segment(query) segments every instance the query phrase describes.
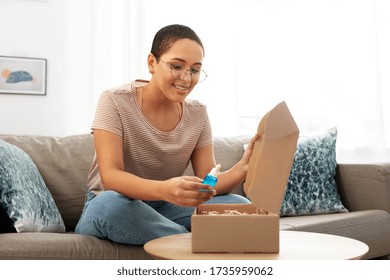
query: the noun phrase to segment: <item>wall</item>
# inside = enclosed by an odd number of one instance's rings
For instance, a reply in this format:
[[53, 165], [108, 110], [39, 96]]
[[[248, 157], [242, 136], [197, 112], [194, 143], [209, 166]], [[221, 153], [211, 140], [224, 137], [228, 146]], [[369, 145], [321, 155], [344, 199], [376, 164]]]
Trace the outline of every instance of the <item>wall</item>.
[[0, 0], [0, 24], [1, 28], [0, 47], [0, 55], [11, 56], [46, 58], [48, 63], [47, 80], [47, 96], [17, 95], [0, 94], [0, 133], [50, 135], [63, 136], [89, 132], [93, 104], [89, 104], [90, 97], [87, 90], [88, 76], [80, 77], [82, 66], [88, 62], [88, 56], [84, 56], [85, 60], [79, 68], [75, 60], [85, 55], [85, 51], [80, 51], [80, 57], [69, 59], [69, 50], [78, 46], [77, 41], [72, 45], [67, 38], [77, 27], [70, 24], [67, 19], [67, 14], [72, 12], [66, 0]]

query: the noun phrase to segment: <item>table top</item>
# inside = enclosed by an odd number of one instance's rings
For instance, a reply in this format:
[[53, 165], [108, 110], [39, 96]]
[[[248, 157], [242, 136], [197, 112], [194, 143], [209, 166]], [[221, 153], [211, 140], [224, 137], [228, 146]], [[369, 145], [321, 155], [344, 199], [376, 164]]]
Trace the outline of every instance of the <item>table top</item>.
[[224, 260], [228, 259], [251, 260], [294, 260], [330, 260], [353, 259], [360, 259], [367, 253], [369, 248], [365, 243], [349, 238], [333, 235], [318, 233], [294, 231], [280, 231], [280, 253], [192, 253], [191, 244], [191, 233], [181, 234], [168, 236], [149, 241], [144, 246], [145, 251], [155, 259], [188, 260], [200, 260], [213, 259]]

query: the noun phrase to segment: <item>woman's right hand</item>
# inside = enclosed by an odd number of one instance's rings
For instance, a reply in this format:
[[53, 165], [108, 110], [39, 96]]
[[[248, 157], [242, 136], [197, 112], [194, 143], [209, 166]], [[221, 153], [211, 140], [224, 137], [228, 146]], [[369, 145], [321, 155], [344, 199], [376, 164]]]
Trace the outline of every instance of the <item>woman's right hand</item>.
[[197, 206], [210, 199], [215, 195], [216, 195], [216, 191], [210, 186], [202, 183], [202, 179], [194, 176], [180, 176], [182, 177], [177, 177], [164, 181], [164, 185], [162, 189], [163, 195], [163, 200], [167, 201], [176, 205], [182, 206], [191, 207]]

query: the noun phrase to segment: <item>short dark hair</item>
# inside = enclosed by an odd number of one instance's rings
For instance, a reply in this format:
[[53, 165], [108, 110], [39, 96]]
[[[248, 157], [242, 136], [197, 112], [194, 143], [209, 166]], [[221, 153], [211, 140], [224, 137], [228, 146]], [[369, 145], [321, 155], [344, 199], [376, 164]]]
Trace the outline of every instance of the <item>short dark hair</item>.
[[189, 39], [194, 41], [198, 43], [202, 48], [204, 54], [204, 48], [201, 40], [195, 32], [190, 28], [186, 26], [178, 24], [172, 24], [174, 25], [169, 25], [162, 28], [155, 34], [152, 45], [151, 52], [157, 59], [169, 50], [176, 41], [182, 39]]

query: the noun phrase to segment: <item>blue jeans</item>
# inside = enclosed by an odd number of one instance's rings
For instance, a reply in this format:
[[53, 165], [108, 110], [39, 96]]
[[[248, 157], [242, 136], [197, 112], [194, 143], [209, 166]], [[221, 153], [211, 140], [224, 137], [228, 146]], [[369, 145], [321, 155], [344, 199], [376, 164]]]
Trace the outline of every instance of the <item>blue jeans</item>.
[[[195, 207], [182, 207], [163, 201], [148, 201], [134, 200], [127, 197], [114, 191], [105, 191], [97, 196], [90, 192], [88, 194], [81, 217], [75, 229], [75, 233], [95, 236], [101, 239], [108, 239], [118, 243], [137, 245], [142, 245], [153, 239], [169, 235], [189, 232], [191, 229], [191, 217]], [[249, 200], [241, 196], [232, 194], [217, 196], [205, 203], [250, 203]]]

